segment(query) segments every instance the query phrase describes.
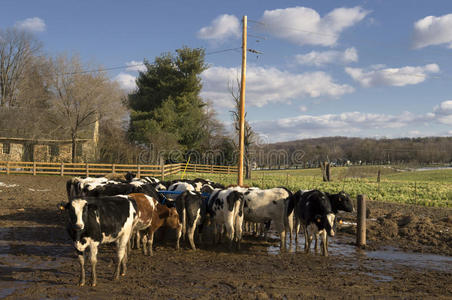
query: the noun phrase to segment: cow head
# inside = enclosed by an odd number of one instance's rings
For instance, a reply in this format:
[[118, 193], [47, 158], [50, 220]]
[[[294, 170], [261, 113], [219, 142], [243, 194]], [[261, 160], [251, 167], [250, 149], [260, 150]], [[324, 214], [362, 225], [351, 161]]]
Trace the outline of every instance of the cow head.
[[68, 213], [70, 220], [71, 229], [77, 231], [83, 231], [85, 228], [87, 222], [88, 216], [88, 204], [86, 200], [82, 199], [75, 199], [67, 204], [66, 203], [65, 209]]
[[204, 184], [201, 189], [201, 193], [205, 193], [210, 194], [213, 192], [214, 188], [213, 189], [212, 185], [208, 184]]
[[347, 212], [352, 212], [354, 211], [353, 202], [350, 197], [346, 192], [342, 191], [338, 193], [338, 205], [339, 205], [338, 209]]
[[135, 174], [131, 172], [127, 172], [125, 176], [124, 176], [127, 182], [131, 182], [136, 176]]
[[172, 208], [168, 208], [168, 217], [167, 217], [165, 222], [168, 227], [173, 228], [178, 228], [180, 224], [179, 216], [175, 207], [170, 207]]

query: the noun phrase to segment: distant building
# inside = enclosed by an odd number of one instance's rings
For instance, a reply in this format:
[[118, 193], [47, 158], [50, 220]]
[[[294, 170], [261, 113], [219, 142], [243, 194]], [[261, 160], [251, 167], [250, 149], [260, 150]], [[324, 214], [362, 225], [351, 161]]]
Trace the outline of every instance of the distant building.
[[[72, 143], [68, 130], [62, 126], [58, 126], [54, 116], [49, 114], [46, 110], [14, 109], [7, 108], [5, 109], [0, 109], [0, 161], [25, 161], [48, 162], [71, 162], [72, 158]], [[97, 160], [97, 154], [99, 125], [97, 121], [79, 133], [76, 145], [77, 162], [92, 162]]]

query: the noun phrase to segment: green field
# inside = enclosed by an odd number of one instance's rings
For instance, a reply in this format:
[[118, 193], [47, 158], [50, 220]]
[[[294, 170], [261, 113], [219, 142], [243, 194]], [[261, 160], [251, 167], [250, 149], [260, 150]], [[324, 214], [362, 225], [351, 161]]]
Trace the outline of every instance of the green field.
[[[320, 169], [276, 170], [265, 170], [253, 171], [252, 179], [244, 180], [244, 184], [264, 188], [283, 186], [295, 191], [299, 190], [316, 189], [328, 192], [336, 192], [344, 190], [354, 198], [359, 194], [365, 194], [369, 199], [373, 200], [442, 207], [452, 207], [452, 169], [421, 171], [401, 171], [401, 168], [395, 168], [372, 166], [360, 166], [356, 167], [345, 167], [331, 168], [332, 182], [323, 182]], [[197, 177], [207, 178], [226, 185], [238, 183], [235, 175], [201, 174], [187, 173], [185, 178], [193, 179]], [[381, 169], [381, 180], [377, 183], [377, 171]], [[179, 174], [170, 179], [180, 178]]]

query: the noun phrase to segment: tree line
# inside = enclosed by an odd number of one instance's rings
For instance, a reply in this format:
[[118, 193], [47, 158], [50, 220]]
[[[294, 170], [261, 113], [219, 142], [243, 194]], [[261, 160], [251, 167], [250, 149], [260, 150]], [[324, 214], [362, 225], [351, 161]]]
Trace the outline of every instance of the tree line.
[[[77, 141], [83, 131], [99, 121], [98, 161], [108, 163], [158, 163], [162, 160], [167, 161], [185, 161], [191, 152], [204, 153], [212, 149], [222, 149], [230, 155], [234, 152], [236, 143], [231, 135], [217, 118], [211, 101], [200, 98], [202, 86], [200, 75], [208, 67], [204, 59], [205, 53], [203, 49], [181, 48], [172, 53], [164, 53], [151, 61], [144, 59], [145, 70], [139, 73], [136, 82], [137, 88], [128, 94], [122, 90], [117, 83], [109, 79], [102, 66], [83, 63], [78, 55], [71, 56], [63, 54], [52, 57], [43, 52], [42, 43], [30, 33], [13, 28], [0, 29], [0, 109], [4, 112], [16, 110], [22, 112], [23, 119], [18, 120], [11, 116], [7, 121], [9, 128], [26, 123], [28, 135], [33, 132], [32, 138], [38, 138], [44, 134], [48, 137], [51, 132], [54, 138], [63, 138], [72, 140], [72, 162], [77, 161]], [[199, 162], [206, 158], [198, 157], [192, 162]], [[26, 116], [40, 116], [35, 118]]]
[[254, 159], [259, 167], [308, 167], [318, 167], [324, 162], [329, 162], [336, 165], [359, 164], [405, 164], [410, 163], [421, 164], [452, 163], [452, 137], [431, 137], [382, 139], [368, 138], [346, 137], [322, 137], [324, 138], [307, 139], [271, 144], [265, 146], [260, 148], [255, 148], [255, 153], [259, 154], [261, 151], [265, 160]]

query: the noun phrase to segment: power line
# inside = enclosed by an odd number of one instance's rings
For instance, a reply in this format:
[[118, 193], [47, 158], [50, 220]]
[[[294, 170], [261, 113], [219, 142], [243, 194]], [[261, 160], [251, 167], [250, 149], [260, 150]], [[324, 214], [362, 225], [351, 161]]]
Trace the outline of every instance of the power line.
[[[117, 66], [95, 69], [80, 71], [70, 72], [57, 74], [60, 75], [71, 75], [82, 74], [100, 72], [115, 70], [122, 69], [145, 66], [145, 64], [144, 63], [141, 63], [137, 64], [133, 64]], [[213, 51], [205, 53], [206, 56], [211, 55], [223, 53], [231, 51], [235, 51], [239, 49], [241, 49], [241, 47], [234, 47], [236, 48], [222, 49], [224, 50]]]
[[[331, 34], [319, 32], [310, 31], [292, 27], [286, 26], [282, 26], [278, 25], [279, 28], [289, 29], [295, 31], [296, 31], [313, 34], [317, 35], [326, 36], [337, 38], [340, 36], [336, 34]], [[259, 21], [251, 20], [247, 20], [250, 22], [258, 24], [264, 26], [266, 29], [266, 31], [268, 27], [270, 27], [269, 25], [263, 22]]]

